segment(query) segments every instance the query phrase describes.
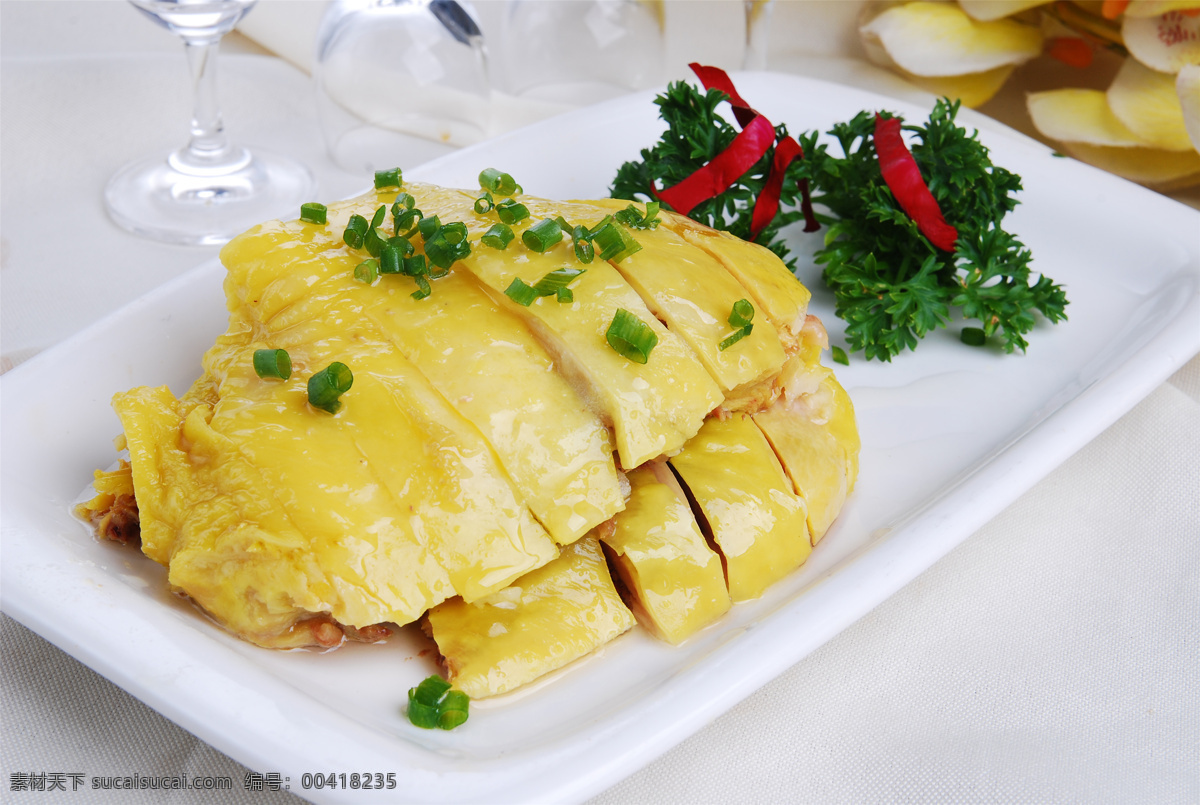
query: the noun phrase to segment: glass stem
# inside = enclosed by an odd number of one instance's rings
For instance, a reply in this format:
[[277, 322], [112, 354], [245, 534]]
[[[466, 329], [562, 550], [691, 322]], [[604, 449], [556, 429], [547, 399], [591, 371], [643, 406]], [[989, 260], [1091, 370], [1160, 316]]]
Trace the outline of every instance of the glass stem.
[[185, 49], [191, 74], [193, 91], [193, 114], [190, 130], [190, 138], [186, 146], [173, 154], [170, 159], [173, 168], [183, 173], [210, 175], [235, 171], [245, 166], [249, 156], [243, 149], [233, 146], [226, 135], [218, 101], [216, 59], [219, 48], [220, 37], [185, 38]]

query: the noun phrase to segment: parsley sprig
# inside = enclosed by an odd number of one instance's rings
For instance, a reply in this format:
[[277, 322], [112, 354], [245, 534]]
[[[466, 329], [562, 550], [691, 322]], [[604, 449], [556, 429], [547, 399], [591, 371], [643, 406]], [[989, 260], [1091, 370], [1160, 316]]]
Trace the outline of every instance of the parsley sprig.
[[[620, 167], [609, 190], [612, 197], [631, 200], [658, 201], [653, 188], [661, 189], [678, 184], [730, 146], [739, 132], [718, 113], [717, 107], [728, 97], [720, 90], [703, 90], [685, 82], [674, 82], [655, 101], [668, 128], [658, 143], [640, 152], [642, 160], [627, 162]], [[688, 213], [689, 217], [716, 229], [727, 231], [745, 240], [751, 240], [751, 225], [754, 203], [764, 187], [774, 156], [773, 146], [728, 190], [699, 204]], [[787, 260], [789, 252], [778, 230], [800, 217], [800, 191], [794, 182], [785, 182], [781, 195], [781, 212], [760, 234], [757, 240]], [[775, 126], [777, 142], [788, 134], [786, 126]]]
[[[1013, 195], [1022, 188], [1019, 176], [992, 163], [987, 148], [954, 122], [960, 105], [943, 100], [936, 103], [927, 124], [902, 127], [916, 135], [910, 150], [934, 199], [959, 236], [952, 253], [935, 248], [897, 202], [883, 178], [874, 147], [875, 115], [865, 111], [827, 132], [839, 144], [842, 156], [834, 156], [814, 131], [797, 137], [805, 156], [790, 165], [780, 197], [779, 214], [754, 239], [794, 266], [779, 230], [802, 217], [800, 182], [807, 178], [821, 223], [828, 226], [824, 245], [814, 255], [833, 294], [836, 314], [845, 321], [848, 345], [868, 358], [888, 361], [955, 317], [979, 321], [984, 338], [998, 337], [1006, 351], [1025, 350], [1038, 313], [1053, 323], [1066, 319], [1067, 298], [1063, 287], [1030, 271], [1031, 251], [1000, 223], [1018, 202]], [[655, 100], [668, 129], [653, 147], [641, 150], [641, 161], [627, 162], [619, 169], [610, 191], [615, 198], [654, 200], [654, 189], [675, 186], [724, 151], [738, 133], [716, 110], [727, 96], [719, 90], [704, 90], [677, 81]], [[764, 187], [774, 156], [773, 147], [726, 191], [697, 205], [689, 214], [694, 220], [750, 240], [753, 205]], [[785, 126], [776, 126], [777, 144], [786, 134]]]

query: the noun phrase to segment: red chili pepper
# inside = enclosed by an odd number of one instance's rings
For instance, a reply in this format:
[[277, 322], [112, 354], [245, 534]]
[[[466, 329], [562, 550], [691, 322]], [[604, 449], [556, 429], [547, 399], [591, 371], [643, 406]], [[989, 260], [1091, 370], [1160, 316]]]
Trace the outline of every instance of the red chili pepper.
[[677, 212], [686, 215], [699, 204], [716, 196], [728, 189], [768, 151], [775, 139], [775, 129], [766, 118], [760, 115], [752, 120], [726, 149], [713, 158], [710, 162], [674, 186], [658, 192], [658, 197], [669, 204]]
[[955, 242], [958, 236], [957, 230], [946, 222], [937, 203], [921, 175], [917, 164], [901, 138], [901, 120], [897, 118], [883, 119], [876, 113], [874, 136], [874, 143], [884, 181], [903, 210], [917, 225], [920, 232], [928, 238], [933, 245], [945, 251], [953, 251]]
[[[725, 191], [766, 153], [775, 139], [774, 126], [742, 98], [726, 72], [720, 68], [691, 63], [690, 67], [706, 89], [718, 89], [727, 95], [737, 120], [743, 131], [727, 148], [709, 163], [675, 186], [657, 193], [658, 197], [672, 206], [677, 212], [686, 215], [699, 204]], [[776, 152], [763, 189], [756, 201], [752, 216], [751, 237], [755, 239], [777, 214], [782, 183], [788, 167], [795, 158], [803, 156], [803, 151], [793, 138], [787, 137], [776, 146]], [[813, 213], [807, 180], [799, 183], [802, 196], [801, 208], [806, 220], [805, 232], [820, 228]]]

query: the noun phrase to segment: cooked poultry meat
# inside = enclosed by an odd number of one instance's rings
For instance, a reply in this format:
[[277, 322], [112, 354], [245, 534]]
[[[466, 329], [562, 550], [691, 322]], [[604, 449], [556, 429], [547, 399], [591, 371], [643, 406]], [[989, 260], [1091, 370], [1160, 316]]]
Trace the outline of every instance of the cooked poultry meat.
[[[532, 216], [513, 225], [518, 237], [504, 250], [481, 243], [497, 212], [476, 212], [474, 193], [405, 183], [426, 219], [460, 223], [470, 248], [444, 272], [355, 276], [369, 254], [342, 239], [352, 214], [369, 219], [398, 196], [394, 187], [329, 206], [327, 224], [273, 221], [251, 229], [222, 249], [230, 325], [203, 358], [204, 373], [180, 399], [165, 387], [133, 389], [114, 398], [129, 452], [129, 468], [98, 475], [96, 499], [86, 505], [91, 521], [119, 518], [126, 534], [132, 509], [144, 553], [167, 567], [169, 583], [233, 632], [264, 647], [333, 646], [345, 639], [376, 640], [424, 615], [455, 683], [475, 697], [501, 693], [569, 662], [629, 628], [634, 621], [608, 575], [610, 562], [633, 610], [652, 632], [676, 644], [798, 567], [838, 513], [857, 473], [858, 442], [850, 399], [818, 360], [825, 332], [807, 312], [808, 292], [771, 252], [672, 214], [625, 235], [639, 247], [618, 258], [581, 263], [571, 241], [603, 226], [626, 202], [555, 202], [520, 196]], [[310, 403], [308, 381], [334, 361], [348, 366], [354, 379], [332, 414]], [[631, 316], [653, 341], [640, 362], [616, 350], [610, 328], [620, 315]], [[563, 217], [567, 236], [543, 252], [522, 243], [519, 236], [539, 220]], [[569, 293], [520, 298], [508, 292], [566, 268]], [[259, 350], [287, 350], [292, 374], [284, 379], [260, 376], [254, 361]], [[759, 315], [736, 337], [735, 302]], [[417, 256], [428, 256], [432, 230], [408, 238]], [[374, 221], [381, 243], [396, 234], [386, 212]]]

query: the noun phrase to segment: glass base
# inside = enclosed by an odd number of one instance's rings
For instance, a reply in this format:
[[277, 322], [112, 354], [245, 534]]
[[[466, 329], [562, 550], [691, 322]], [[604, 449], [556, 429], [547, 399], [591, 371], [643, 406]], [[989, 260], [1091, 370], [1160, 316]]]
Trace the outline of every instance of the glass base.
[[106, 207], [112, 220], [126, 230], [153, 240], [188, 245], [220, 245], [256, 224], [275, 218], [297, 218], [302, 203], [314, 200], [315, 183], [308, 169], [291, 158], [256, 150], [239, 170], [219, 175], [194, 175], [176, 170], [165, 157], [134, 162], [119, 170], [108, 183], [105, 192]]

